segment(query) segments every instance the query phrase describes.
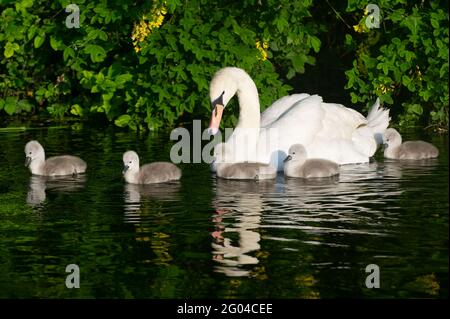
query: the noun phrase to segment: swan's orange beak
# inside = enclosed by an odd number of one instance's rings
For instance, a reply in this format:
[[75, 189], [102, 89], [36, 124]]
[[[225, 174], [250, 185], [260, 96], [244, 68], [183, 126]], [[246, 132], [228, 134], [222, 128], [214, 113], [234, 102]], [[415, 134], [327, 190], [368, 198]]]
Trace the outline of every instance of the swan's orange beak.
[[210, 135], [216, 135], [219, 130], [221, 120], [223, 112], [224, 106], [220, 104], [216, 104], [212, 112], [211, 120], [210, 123], [208, 131]]

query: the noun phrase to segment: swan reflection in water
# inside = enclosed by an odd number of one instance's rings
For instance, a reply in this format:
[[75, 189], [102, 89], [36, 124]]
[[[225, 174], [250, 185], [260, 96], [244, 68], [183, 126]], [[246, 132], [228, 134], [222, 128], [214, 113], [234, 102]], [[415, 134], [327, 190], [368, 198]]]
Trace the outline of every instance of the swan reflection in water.
[[[274, 192], [276, 184], [274, 180], [254, 181], [242, 181], [228, 180], [217, 178], [216, 183], [216, 195], [213, 202], [215, 213], [213, 217], [213, 221], [215, 225], [215, 230], [212, 234], [213, 238], [213, 259], [221, 265], [216, 266], [216, 271], [224, 273], [228, 276], [250, 276], [250, 271], [241, 267], [247, 265], [255, 265], [260, 262], [254, 253], [260, 249], [260, 235], [258, 231], [261, 221], [261, 214], [263, 210], [264, 202], [263, 195], [268, 192]], [[232, 241], [233, 234], [237, 234], [237, 239]], [[233, 218], [236, 222], [228, 222]]]
[[[421, 163], [401, 163], [396, 160], [355, 165], [344, 165], [340, 167], [340, 176], [331, 178], [308, 180], [293, 178], [286, 178], [280, 173], [274, 181], [235, 181], [216, 178], [216, 191], [212, 204], [215, 209], [213, 220], [215, 230], [212, 234], [212, 256], [216, 262], [215, 271], [231, 276], [252, 276], [251, 266], [259, 263], [258, 256], [263, 255], [264, 248], [260, 244], [262, 232], [264, 240], [275, 240], [284, 250], [300, 254], [303, 245], [322, 245], [346, 247], [352, 245], [351, 235], [374, 236], [391, 236], [399, 223], [401, 216], [395, 213], [395, 206], [404, 190], [399, 183], [410, 175], [427, 174], [438, 164], [429, 161]], [[293, 230], [288, 232], [279, 232], [280, 228]], [[277, 234], [284, 233], [283, 238]]]
[[81, 174], [76, 176], [68, 175], [70, 176], [59, 176], [53, 177], [33, 175], [30, 177], [28, 193], [27, 194], [27, 202], [30, 206], [37, 207], [43, 204], [46, 199], [47, 192], [68, 193], [75, 192], [80, 190], [84, 188], [86, 180], [86, 175]]

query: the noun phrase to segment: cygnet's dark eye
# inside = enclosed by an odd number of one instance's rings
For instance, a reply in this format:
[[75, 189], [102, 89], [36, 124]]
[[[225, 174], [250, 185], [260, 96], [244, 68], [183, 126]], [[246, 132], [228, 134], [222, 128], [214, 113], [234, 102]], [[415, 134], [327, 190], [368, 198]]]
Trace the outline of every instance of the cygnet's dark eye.
[[130, 165], [132, 162], [133, 161], [129, 161]]
[[32, 153], [30, 150], [29, 154], [31, 155]]
[[295, 154], [295, 152], [292, 153]]

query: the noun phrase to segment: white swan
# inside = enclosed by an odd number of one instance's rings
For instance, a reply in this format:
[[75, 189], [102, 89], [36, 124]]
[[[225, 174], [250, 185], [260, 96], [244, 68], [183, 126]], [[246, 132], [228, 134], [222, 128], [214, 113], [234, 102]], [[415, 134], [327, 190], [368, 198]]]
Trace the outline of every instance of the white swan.
[[218, 71], [214, 76], [210, 84], [210, 96], [213, 106], [213, 110], [209, 130], [212, 135], [218, 132], [223, 110], [233, 96], [237, 94], [239, 99], [240, 113], [237, 125], [232, 134], [226, 142], [233, 146], [234, 162], [254, 162], [269, 163], [279, 171], [283, 171], [283, 161], [287, 154], [290, 146], [294, 144], [303, 144], [310, 157], [328, 159], [339, 164], [362, 163], [368, 162], [370, 157], [375, 153], [378, 144], [382, 143], [381, 138], [389, 123], [389, 111], [380, 108], [378, 99], [366, 118], [356, 111], [339, 104], [329, 103], [324, 103], [319, 95], [297, 94], [284, 97], [278, 100], [261, 115], [258, 93], [255, 83], [244, 70], [232, 67], [227, 67]]

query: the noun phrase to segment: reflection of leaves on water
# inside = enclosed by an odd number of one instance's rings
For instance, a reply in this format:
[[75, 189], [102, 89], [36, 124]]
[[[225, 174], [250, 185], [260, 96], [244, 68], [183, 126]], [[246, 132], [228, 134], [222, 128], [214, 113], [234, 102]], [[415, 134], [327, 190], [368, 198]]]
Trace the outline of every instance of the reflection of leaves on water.
[[153, 274], [154, 280], [150, 286], [148, 291], [151, 293], [150, 298], [175, 298], [180, 295], [178, 295], [178, 291], [181, 278], [185, 278], [188, 276], [184, 270], [175, 265], [171, 264], [164, 267], [158, 267], [157, 273]]
[[249, 276], [258, 280], [266, 280], [269, 278], [267, 274], [266, 275], [266, 270], [265, 266], [256, 266], [249, 272]]
[[406, 288], [427, 294], [432, 296], [436, 296], [439, 295], [440, 285], [434, 273], [430, 274], [429, 274], [417, 277], [414, 281], [407, 284], [406, 283]]
[[170, 235], [157, 230], [163, 225], [170, 225], [173, 219], [163, 212], [164, 207], [163, 202], [168, 201], [175, 201], [179, 200], [180, 182], [174, 182], [172, 183], [151, 184], [147, 185], [125, 184], [124, 193], [125, 210], [124, 208], [125, 221], [135, 224], [136, 235], [135, 239], [139, 242], [149, 242], [151, 248], [155, 256], [146, 258], [145, 257], [144, 262], [168, 266], [173, 259], [169, 251], [170, 245]]
[[296, 286], [300, 289], [300, 293], [297, 298], [312, 299], [318, 299], [320, 298], [320, 294], [318, 291], [314, 291], [313, 288], [316, 285], [317, 281], [313, 275], [311, 274], [298, 274], [294, 279]]

